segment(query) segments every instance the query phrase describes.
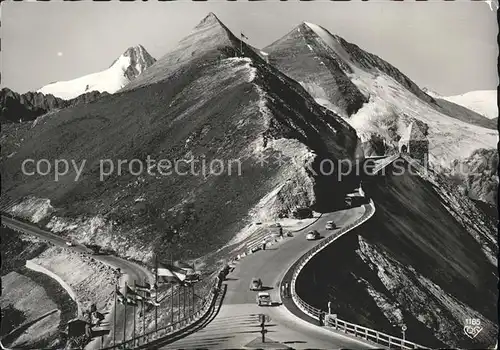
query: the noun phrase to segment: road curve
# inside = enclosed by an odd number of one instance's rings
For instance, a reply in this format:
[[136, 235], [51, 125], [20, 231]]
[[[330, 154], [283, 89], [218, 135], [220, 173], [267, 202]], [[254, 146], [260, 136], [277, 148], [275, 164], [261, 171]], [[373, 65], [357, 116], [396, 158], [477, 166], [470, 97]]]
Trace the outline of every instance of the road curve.
[[[94, 255], [93, 258], [102, 262], [116, 269], [120, 268], [122, 275], [119, 280], [121, 292], [123, 293], [125, 282], [132, 283], [134, 280], [143, 282], [145, 278], [152, 284], [154, 284], [154, 276], [146, 268], [135, 263], [112, 255]], [[73, 247], [68, 247], [64, 238], [42, 229], [34, 225], [23, 222], [2, 214], [2, 224], [31, 235], [36, 236], [57, 246], [64, 247], [78, 253], [91, 254], [90, 250], [84, 246], [75, 244]], [[124, 314], [125, 310], [124, 306], [117, 304], [117, 310], [112, 310], [106, 316], [104, 322], [109, 324], [109, 327], [102, 327], [110, 330], [109, 335], [104, 337], [103, 347], [112, 344], [113, 336], [113, 320], [115, 311], [117, 320], [116, 331], [116, 337], [117, 343], [123, 339]], [[129, 316], [133, 314], [133, 307], [129, 306], [127, 309], [127, 339], [131, 338], [133, 331], [133, 319]], [[88, 350], [100, 349], [101, 345], [101, 338], [96, 338], [85, 347]]]
[[[280, 282], [291, 265], [319, 241], [306, 241], [305, 236], [309, 230], [318, 230], [323, 237], [327, 237], [334, 233], [340, 228], [353, 222], [365, 212], [362, 206], [323, 215], [318, 221], [306, 229], [295, 233], [293, 238], [288, 238], [263, 251], [259, 251], [244, 258], [237, 264], [233, 272], [228, 275], [227, 282], [227, 292], [220, 311], [213, 321], [199, 331], [166, 346], [161, 349], [186, 349], [205, 348], [212, 349], [253, 347], [249, 343], [260, 337], [258, 317], [262, 313], [269, 315], [271, 319], [266, 337], [270, 341], [276, 341], [269, 348], [320, 349], [334, 349], [339, 348], [364, 349], [373, 347], [359, 340], [336, 333], [309, 323], [294, 316], [282, 305], [269, 307], [260, 307], [256, 305], [255, 298], [256, 293], [249, 290], [250, 281], [254, 276], [262, 279], [264, 286], [268, 288], [273, 301], [281, 301], [279, 290]], [[338, 229], [331, 231], [325, 230], [325, 223], [332, 219], [336, 224]]]

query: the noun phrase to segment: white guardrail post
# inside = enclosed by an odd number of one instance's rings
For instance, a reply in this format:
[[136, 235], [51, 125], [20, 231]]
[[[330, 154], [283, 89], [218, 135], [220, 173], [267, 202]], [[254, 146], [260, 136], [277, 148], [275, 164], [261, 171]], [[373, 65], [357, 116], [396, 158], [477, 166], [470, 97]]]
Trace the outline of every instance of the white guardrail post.
[[[313, 248], [301, 258], [292, 274], [291, 287], [292, 300], [303, 313], [315, 319], [319, 319], [319, 316], [322, 311], [308, 304], [300, 298], [296, 292], [296, 284], [297, 278], [303, 268], [313, 257], [338, 238], [360, 225], [372, 217], [375, 212], [375, 206], [372, 199], [369, 204], [364, 206], [365, 210], [362, 216], [353, 223], [343, 228], [335, 235], [331, 236]], [[395, 346], [400, 349], [429, 349], [425, 347], [412, 342], [408, 341], [359, 325], [347, 322], [336, 317], [333, 326], [330, 319], [327, 326], [334, 327], [338, 331], [340, 327], [344, 333], [349, 333], [353, 335], [378, 344], [385, 345], [389, 347]]]

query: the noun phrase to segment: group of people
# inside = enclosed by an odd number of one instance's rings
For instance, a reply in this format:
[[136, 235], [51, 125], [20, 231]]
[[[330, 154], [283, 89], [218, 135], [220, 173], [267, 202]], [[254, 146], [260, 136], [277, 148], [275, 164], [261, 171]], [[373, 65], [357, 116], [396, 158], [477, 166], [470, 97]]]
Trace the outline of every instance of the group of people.
[[231, 271], [232, 270], [228, 263], [226, 264], [224, 268], [220, 271], [217, 277], [216, 287], [214, 287], [213, 291], [214, 293], [217, 292], [220, 285], [226, 278], [227, 276]]
[[286, 297], [291, 297], [290, 288], [288, 287], [290, 287], [288, 282], [285, 282], [285, 283], [281, 285], [282, 292], [282, 296], [288, 298]]
[[[266, 250], [267, 241], [265, 238], [262, 242], [261, 250], [262, 248], [262, 250]], [[279, 230], [279, 237], [282, 238], [284, 236], [283, 229], [280, 225]]]

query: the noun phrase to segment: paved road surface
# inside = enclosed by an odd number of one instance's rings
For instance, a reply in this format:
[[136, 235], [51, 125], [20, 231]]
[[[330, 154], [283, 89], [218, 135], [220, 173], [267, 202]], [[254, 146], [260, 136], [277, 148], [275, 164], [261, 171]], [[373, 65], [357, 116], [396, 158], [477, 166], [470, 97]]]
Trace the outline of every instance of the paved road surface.
[[309, 228], [295, 234], [293, 238], [287, 238], [264, 251], [259, 251], [244, 258], [237, 264], [233, 272], [228, 275], [227, 286], [227, 292], [220, 311], [213, 321], [201, 330], [162, 348], [163, 349], [183, 349], [206, 348], [212, 349], [231, 348], [243, 348], [260, 336], [258, 314], [265, 313], [271, 317], [267, 335], [269, 339], [280, 343], [282, 348], [290, 347], [296, 349], [336, 349], [340, 348], [359, 349], [366, 349], [373, 347], [358, 340], [315, 326], [292, 315], [284, 306], [260, 307], [256, 305], [255, 298], [256, 293], [249, 290], [250, 281], [254, 276], [262, 279], [264, 287], [268, 287], [273, 301], [281, 301], [278, 285], [288, 269], [299, 257], [320, 242], [316, 241], [306, 241], [305, 236], [307, 232], [314, 229], [318, 230], [323, 237], [327, 237], [338, 230], [328, 231], [324, 229], [327, 220], [333, 220], [339, 228], [353, 222], [364, 213], [364, 208], [358, 207], [325, 215]]
[[[114, 268], [120, 268], [123, 275], [120, 279], [121, 292], [124, 293], [124, 282], [133, 283], [134, 279], [138, 281], [144, 281], [144, 277], [148, 279], [149, 283], [154, 284], [154, 276], [144, 267], [130, 261], [115, 256], [107, 255], [95, 255], [93, 258], [109, 265]], [[65, 239], [50, 232], [41, 229], [31, 224], [28, 224], [12, 218], [8, 216], [2, 215], [2, 224], [6, 225], [10, 227], [38, 237], [50, 242], [55, 245], [67, 248], [80, 253], [90, 254], [92, 252], [83, 245], [75, 245], [72, 247], [67, 247]], [[117, 317], [116, 336], [117, 342], [123, 339], [124, 313], [125, 309], [123, 305], [117, 304]], [[108, 323], [111, 327], [105, 327], [111, 330], [108, 336], [104, 337], [104, 346], [112, 344], [113, 332], [113, 320], [115, 309], [106, 315], [104, 322]], [[127, 309], [127, 337], [129, 340], [133, 332], [133, 319], [129, 316], [133, 314], [133, 307], [129, 306]], [[87, 345], [86, 349], [91, 350], [100, 348], [101, 342], [100, 338], [96, 338], [91, 343]], [[139, 330], [139, 326], [140, 322], [137, 318], [137, 333]], [[138, 314], [140, 308], [136, 308]]]

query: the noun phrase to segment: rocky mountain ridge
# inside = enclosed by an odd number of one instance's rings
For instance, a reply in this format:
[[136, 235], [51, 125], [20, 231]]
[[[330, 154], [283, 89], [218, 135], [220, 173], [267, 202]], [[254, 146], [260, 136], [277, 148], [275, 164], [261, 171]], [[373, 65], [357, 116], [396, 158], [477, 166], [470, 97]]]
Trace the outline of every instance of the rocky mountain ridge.
[[96, 91], [88, 92], [69, 100], [64, 100], [51, 95], [47, 95], [37, 92], [28, 92], [21, 94], [15, 92], [7, 88], [0, 89], [0, 123], [13, 123], [29, 121], [33, 121], [38, 117], [47, 113], [47, 112], [88, 103], [95, 101], [100, 98], [107, 95], [107, 93], [100, 93]]

